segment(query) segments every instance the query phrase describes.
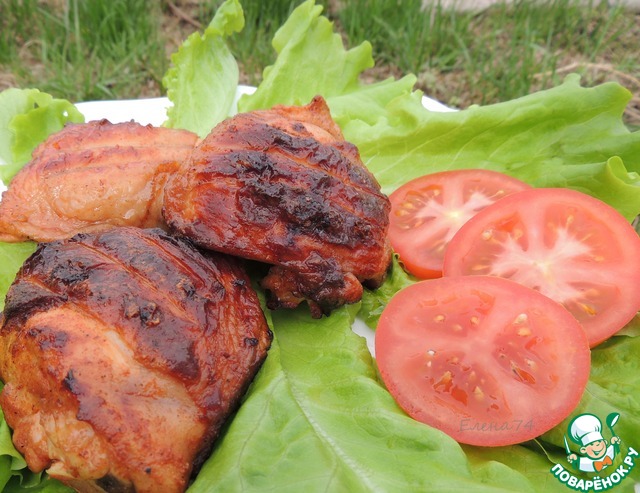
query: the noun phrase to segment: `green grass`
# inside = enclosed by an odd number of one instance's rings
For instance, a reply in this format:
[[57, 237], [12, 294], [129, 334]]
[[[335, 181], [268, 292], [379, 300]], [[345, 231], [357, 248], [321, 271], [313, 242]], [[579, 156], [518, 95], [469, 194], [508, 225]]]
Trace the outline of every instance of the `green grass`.
[[0, 60], [4, 71], [10, 71], [19, 86], [34, 86], [50, 93], [76, 101], [83, 100], [117, 98], [122, 96], [135, 97], [143, 93], [146, 85], [159, 83], [168, 65], [159, 23], [160, 11], [153, 2], [125, 0], [75, 0], [43, 3], [32, 0], [0, 0], [0, 28], [3, 34], [0, 46], [4, 54]]
[[[636, 94], [628, 115], [629, 124], [640, 126], [640, 17], [597, 0], [588, 6], [573, 0], [516, 0], [509, 5], [499, 4], [480, 12], [457, 11], [443, 8], [437, 0], [423, 6], [421, 0], [376, 0], [318, 1], [342, 34], [348, 47], [368, 39], [373, 45], [377, 67], [367, 75], [374, 79], [411, 72], [418, 76], [418, 86], [427, 94], [453, 106], [464, 107], [474, 103], [485, 104], [508, 100], [557, 84], [570, 72], [582, 72], [586, 86], [609, 80], [617, 80]], [[161, 79], [169, 64], [170, 40], [179, 35], [178, 43], [192, 31], [207, 24], [222, 0], [196, 2], [127, 0], [0, 0], [0, 85], [34, 86], [74, 101], [83, 100], [156, 96], [163, 93]], [[298, 2], [294, 0], [244, 0], [243, 4], [246, 20], [245, 30], [230, 40], [230, 47], [240, 62], [244, 83], [258, 84], [264, 67], [274, 61], [271, 38]], [[175, 20], [176, 6], [183, 15], [180, 24]]]
[[395, 66], [402, 72], [418, 73], [427, 68], [438, 68], [438, 70], [447, 70], [455, 67], [461, 54], [461, 47], [469, 44], [473, 35], [469, 29], [474, 16], [468, 13], [462, 14], [452, 10], [446, 10], [438, 5], [428, 5], [423, 8], [421, 0], [409, 0], [401, 2], [376, 0], [354, 0], [346, 3], [344, 9], [338, 12], [338, 19], [351, 42], [356, 44], [366, 40], [371, 42], [379, 63]]
[[[371, 40], [380, 62], [394, 66], [401, 72], [412, 72], [420, 75], [425, 91], [451, 105], [464, 105], [470, 101], [483, 104], [511, 99], [560, 82], [556, 69], [568, 59], [581, 60], [586, 66], [604, 55], [609, 47], [620, 42], [634, 20], [620, 8], [610, 8], [603, 4], [586, 7], [570, 0], [541, 1], [521, 0], [510, 5], [500, 4], [481, 12], [459, 12], [444, 9], [437, 3], [421, 8], [421, 0], [398, 2], [379, 0], [352, 0], [338, 16], [352, 42]], [[640, 51], [639, 45], [635, 47], [636, 58]], [[639, 64], [631, 69], [638, 71]]]

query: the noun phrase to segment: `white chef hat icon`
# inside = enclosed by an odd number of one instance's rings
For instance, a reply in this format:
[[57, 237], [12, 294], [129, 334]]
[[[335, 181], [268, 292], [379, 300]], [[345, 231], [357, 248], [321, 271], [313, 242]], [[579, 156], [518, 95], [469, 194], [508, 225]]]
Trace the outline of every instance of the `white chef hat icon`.
[[602, 428], [602, 424], [599, 418], [592, 414], [582, 414], [574, 419], [570, 425], [570, 430], [571, 437], [574, 442], [583, 446], [586, 446], [594, 441], [603, 440], [603, 437], [601, 433]]

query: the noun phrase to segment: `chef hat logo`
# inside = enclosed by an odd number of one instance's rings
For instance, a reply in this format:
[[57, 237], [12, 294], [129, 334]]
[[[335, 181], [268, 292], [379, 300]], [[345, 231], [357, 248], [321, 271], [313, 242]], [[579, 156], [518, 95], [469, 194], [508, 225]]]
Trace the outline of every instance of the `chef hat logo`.
[[569, 426], [569, 434], [574, 442], [582, 446], [586, 446], [596, 441], [603, 440], [602, 429], [602, 423], [598, 417], [592, 414], [582, 414], [573, 419]]

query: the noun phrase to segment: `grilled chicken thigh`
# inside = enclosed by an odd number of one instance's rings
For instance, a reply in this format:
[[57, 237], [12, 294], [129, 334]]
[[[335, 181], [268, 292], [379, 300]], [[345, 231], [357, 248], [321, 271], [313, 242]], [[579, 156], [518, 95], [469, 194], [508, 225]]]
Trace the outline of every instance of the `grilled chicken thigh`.
[[201, 253], [187, 242], [169, 236], [162, 231], [122, 227], [98, 234], [80, 234], [69, 240], [44, 243], [24, 264], [8, 294], [0, 328], [0, 374], [5, 384], [0, 399], [7, 423], [14, 429], [13, 441], [33, 471], [47, 469], [50, 475], [81, 491], [181, 492], [186, 488], [189, 478], [209, 452], [226, 418], [234, 410], [265, 357], [271, 337], [256, 295], [244, 273], [234, 259], [215, 253]]
[[82, 124], [71, 124], [51, 136], [34, 151], [32, 161], [16, 175], [0, 201], [0, 241], [10, 242], [27, 240], [44, 241], [68, 238], [79, 232], [102, 231], [114, 226], [158, 227], [162, 225], [161, 211], [163, 188], [169, 174], [176, 171], [188, 158], [198, 137], [187, 131], [141, 125], [133, 122], [113, 124], [103, 120]]
[[355, 146], [345, 141], [324, 100], [318, 96], [309, 105], [302, 107], [278, 107], [268, 110], [239, 114], [221, 123], [196, 147], [187, 166], [171, 176], [165, 186], [163, 215], [172, 232], [189, 238], [202, 247], [274, 265], [262, 283], [270, 294], [269, 307], [296, 307], [303, 299], [309, 302], [313, 316], [318, 317], [343, 304], [361, 299], [363, 282], [375, 287], [384, 279], [392, 255], [387, 238], [389, 203], [372, 174], [363, 165]]

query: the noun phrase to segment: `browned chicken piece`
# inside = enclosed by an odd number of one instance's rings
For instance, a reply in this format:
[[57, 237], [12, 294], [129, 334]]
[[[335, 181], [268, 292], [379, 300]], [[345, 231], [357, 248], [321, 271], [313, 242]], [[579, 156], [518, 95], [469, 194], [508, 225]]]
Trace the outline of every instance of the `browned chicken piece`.
[[44, 241], [68, 238], [79, 232], [97, 232], [116, 226], [156, 227], [164, 225], [161, 214], [163, 188], [169, 173], [175, 171], [189, 156], [197, 139], [197, 135], [186, 131], [141, 125], [133, 122], [113, 124], [104, 120], [81, 124], [71, 124], [51, 136], [34, 151], [32, 161], [15, 176], [0, 202], [0, 241], [10, 242], [27, 240]]
[[8, 293], [0, 331], [0, 373], [5, 384], [0, 401], [7, 422], [14, 430], [13, 441], [33, 471], [43, 470], [80, 492], [182, 492], [209, 452], [226, 418], [234, 411], [265, 357], [272, 338], [254, 290], [236, 260], [216, 253], [201, 253], [188, 242], [168, 236], [164, 231], [124, 227], [97, 234], [80, 234], [71, 239], [42, 244], [25, 263]]
[[172, 232], [189, 238], [203, 247], [275, 265], [261, 284], [270, 293], [269, 308], [294, 307], [306, 299], [315, 318], [343, 304], [360, 300], [364, 282], [374, 288], [382, 282], [390, 263], [391, 251], [387, 238], [389, 203], [372, 174], [364, 167], [355, 146], [345, 141], [324, 100], [318, 96], [309, 105], [302, 107], [278, 107], [268, 110], [239, 114], [219, 124], [195, 149], [188, 166], [171, 176], [165, 188], [163, 215]]

